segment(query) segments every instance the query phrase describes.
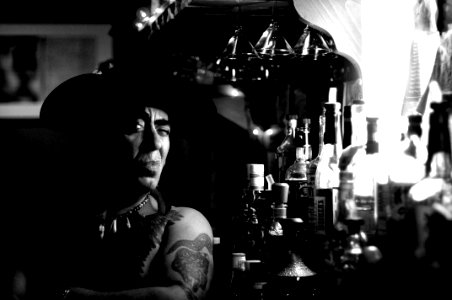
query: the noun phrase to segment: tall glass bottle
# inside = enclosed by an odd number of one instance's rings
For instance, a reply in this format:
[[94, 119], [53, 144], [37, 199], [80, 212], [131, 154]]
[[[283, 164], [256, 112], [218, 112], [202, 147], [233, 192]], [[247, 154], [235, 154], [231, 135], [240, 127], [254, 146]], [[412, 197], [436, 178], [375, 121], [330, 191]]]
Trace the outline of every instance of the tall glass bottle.
[[348, 127], [346, 134], [344, 131], [344, 139], [349, 140], [349, 145], [345, 147], [340, 157], [339, 163], [340, 173], [339, 200], [339, 212], [338, 221], [342, 223], [337, 225], [345, 225], [344, 221], [347, 218], [357, 218], [355, 201], [354, 196], [354, 192], [355, 162], [361, 157], [366, 155], [365, 151], [366, 141], [366, 118], [364, 108], [365, 107], [364, 103], [353, 103], [348, 110], [348, 126], [344, 124], [344, 128]]
[[352, 134], [352, 118], [351, 120], [352, 114], [351, 110], [352, 106], [350, 105], [345, 105], [343, 109], [343, 148], [345, 149], [351, 144]]
[[305, 225], [305, 229], [310, 233], [314, 233], [315, 226], [314, 211], [314, 201], [313, 186], [308, 182], [307, 171], [307, 163], [305, 157], [305, 146], [296, 148], [296, 161], [286, 170], [285, 180], [289, 185], [288, 213], [288, 217], [297, 218], [301, 218]]
[[298, 135], [297, 136], [298, 116], [296, 115], [288, 115], [287, 118], [288, 123], [287, 124], [286, 133], [285, 137], [281, 143], [276, 150], [276, 155], [278, 162], [278, 176], [277, 181], [281, 183], [284, 179], [287, 168], [292, 164], [295, 159], [296, 144], [298, 143], [297, 139]]
[[379, 142], [377, 136], [377, 130], [378, 118], [373, 118], [367, 117], [367, 140], [365, 148], [365, 155], [355, 155], [354, 160], [354, 195], [357, 215], [364, 220], [363, 231], [372, 239], [375, 235], [377, 230], [379, 187], [387, 181], [387, 173], [385, 169], [385, 161], [379, 152]]
[[426, 165], [426, 171], [427, 175], [410, 189], [409, 194], [410, 199], [413, 203], [416, 220], [417, 244], [415, 252], [416, 256], [421, 259], [426, 264], [427, 270], [434, 270], [436, 274], [449, 275], [445, 278], [450, 278], [450, 269], [452, 266], [452, 243], [450, 239], [452, 232], [452, 181], [451, 174], [452, 170], [451, 153], [450, 125], [451, 115], [450, 103], [444, 96], [442, 103], [431, 103], [432, 111], [430, 115], [430, 125], [428, 143], [428, 157]]
[[244, 253], [247, 260], [248, 259], [261, 259], [262, 254], [263, 236], [263, 228], [257, 216], [255, 206], [255, 201], [259, 194], [264, 188], [264, 164], [247, 164], [247, 176], [248, 180], [247, 187], [243, 189], [242, 197], [240, 202], [240, 206], [233, 217], [232, 224], [232, 229], [234, 233], [234, 237], [232, 243], [232, 253]]
[[319, 117], [319, 140], [318, 153], [316, 157], [310, 161], [309, 162], [307, 166], [307, 170], [308, 182], [313, 186], [315, 186], [315, 176], [318, 164], [321, 156], [324, 143], [325, 121], [325, 110], [324, 108], [322, 113]]
[[418, 114], [415, 114], [403, 117], [405, 130], [402, 132], [400, 143], [394, 149], [388, 169], [388, 182], [384, 189], [379, 204], [379, 224], [378, 228], [379, 234], [388, 238], [388, 243], [401, 250], [409, 244], [405, 239], [407, 236], [406, 232], [407, 222], [412, 217], [407, 215], [409, 203], [408, 194], [411, 187], [422, 179], [425, 175], [425, 165], [427, 158], [427, 146], [422, 143], [422, 130], [421, 125], [422, 119], [422, 115]]
[[317, 219], [316, 232], [328, 234], [332, 232], [337, 219], [338, 209], [339, 167], [339, 158], [342, 152], [342, 139], [340, 127], [340, 103], [325, 103], [325, 123], [324, 144], [317, 168], [315, 178], [315, 214]]
[[311, 120], [308, 118], [304, 118], [303, 121], [303, 125], [301, 129], [301, 131], [303, 134], [304, 141], [304, 145], [303, 146], [305, 159], [308, 164], [312, 159], [312, 150], [311, 146], [309, 142], [310, 124]]

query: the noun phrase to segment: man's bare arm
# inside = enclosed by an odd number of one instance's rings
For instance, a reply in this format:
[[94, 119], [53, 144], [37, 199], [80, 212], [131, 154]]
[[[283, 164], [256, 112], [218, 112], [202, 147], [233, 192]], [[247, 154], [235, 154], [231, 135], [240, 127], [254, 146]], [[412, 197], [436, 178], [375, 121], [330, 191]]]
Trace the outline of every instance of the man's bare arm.
[[178, 219], [172, 225], [168, 227], [169, 232], [164, 242], [164, 258], [165, 274], [161, 275], [165, 277], [165, 286], [150, 287], [112, 292], [100, 292], [82, 288], [75, 288], [71, 289], [66, 299], [73, 300], [89, 298], [93, 300], [99, 300], [108, 299], [117, 300], [168, 299], [176, 300], [180, 299], [197, 300], [205, 298], [209, 290], [213, 272], [213, 238], [211, 228], [207, 220], [198, 212], [192, 209], [182, 208], [181, 211], [182, 218]]

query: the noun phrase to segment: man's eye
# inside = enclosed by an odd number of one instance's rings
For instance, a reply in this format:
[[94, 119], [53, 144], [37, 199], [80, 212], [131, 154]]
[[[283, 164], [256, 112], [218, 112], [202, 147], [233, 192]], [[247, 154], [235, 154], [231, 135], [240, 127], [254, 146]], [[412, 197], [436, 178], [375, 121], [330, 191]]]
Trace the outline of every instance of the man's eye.
[[145, 124], [144, 120], [138, 119], [136, 120], [135, 121], [135, 129], [134, 127], [135, 132], [139, 132], [144, 130], [145, 126]]
[[144, 123], [138, 122], [137, 121], [136, 126], [135, 128], [137, 132], [143, 131], [145, 126]]
[[161, 136], [169, 136], [171, 131], [172, 130], [168, 127], [161, 127], [157, 129], [157, 130]]
[[144, 126], [145, 126], [144, 122], [143, 122], [139, 120], [131, 120], [125, 124], [124, 129], [125, 133], [130, 134], [140, 132], [144, 130]]

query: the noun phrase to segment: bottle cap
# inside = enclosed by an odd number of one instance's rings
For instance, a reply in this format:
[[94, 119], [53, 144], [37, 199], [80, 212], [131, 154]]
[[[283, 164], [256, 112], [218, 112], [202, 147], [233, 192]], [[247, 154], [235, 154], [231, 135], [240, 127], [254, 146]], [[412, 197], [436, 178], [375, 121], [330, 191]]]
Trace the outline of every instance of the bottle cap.
[[286, 183], [274, 183], [272, 186], [272, 194], [274, 201], [277, 205], [280, 204], [286, 204], [288, 200], [289, 189], [289, 185]]
[[246, 257], [245, 253], [241, 252], [235, 252], [233, 253], [232, 254], [232, 268], [234, 269], [238, 269], [244, 271], [245, 271], [245, 267]]
[[262, 190], [264, 189], [265, 181], [264, 173], [265, 169], [264, 168], [264, 164], [247, 164], [247, 177], [249, 184], [249, 188], [256, 190]]

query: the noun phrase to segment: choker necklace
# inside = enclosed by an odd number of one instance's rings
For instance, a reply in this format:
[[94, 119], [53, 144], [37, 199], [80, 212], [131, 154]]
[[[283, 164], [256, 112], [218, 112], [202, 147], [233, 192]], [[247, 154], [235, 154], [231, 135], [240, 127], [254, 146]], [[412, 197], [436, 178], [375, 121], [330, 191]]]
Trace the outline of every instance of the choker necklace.
[[[118, 232], [118, 223], [125, 223], [126, 228], [129, 229], [132, 227], [130, 221], [131, 217], [135, 215], [150, 201], [151, 197], [151, 196], [150, 192], [145, 195], [144, 200], [143, 200], [136, 206], [126, 212], [119, 215], [114, 218], [110, 221], [109, 220], [110, 225], [109, 232], [114, 233]], [[105, 235], [106, 224], [107, 222], [105, 219], [99, 226], [99, 230], [100, 238], [103, 239]]]

